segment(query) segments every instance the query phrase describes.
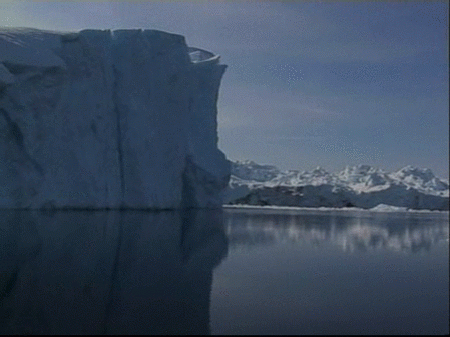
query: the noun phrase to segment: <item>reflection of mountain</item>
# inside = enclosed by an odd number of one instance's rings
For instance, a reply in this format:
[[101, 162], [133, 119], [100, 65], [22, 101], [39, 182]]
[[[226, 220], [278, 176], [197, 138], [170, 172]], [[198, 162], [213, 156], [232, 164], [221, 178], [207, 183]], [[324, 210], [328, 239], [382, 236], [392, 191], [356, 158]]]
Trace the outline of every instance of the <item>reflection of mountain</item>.
[[333, 244], [341, 246], [345, 250], [364, 250], [379, 249], [414, 252], [422, 250], [428, 250], [433, 245], [448, 241], [449, 233], [448, 215], [436, 214], [373, 214], [365, 216], [338, 212], [332, 213], [304, 213], [300, 214], [290, 213], [271, 214], [262, 212], [254, 213], [242, 210], [226, 210], [225, 215], [225, 224], [229, 239], [231, 249], [238, 247], [271, 244], [284, 241], [315, 245], [326, 244]]
[[45, 213], [10, 211], [1, 211], [0, 227], [2, 233], [0, 240], [0, 334], [180, 334], [209, 334], [209, 303], [213, 268], [218, 265], [227, 252], [227, 240], [224, 232], [221, 211], [156, 212], [67, 212]]

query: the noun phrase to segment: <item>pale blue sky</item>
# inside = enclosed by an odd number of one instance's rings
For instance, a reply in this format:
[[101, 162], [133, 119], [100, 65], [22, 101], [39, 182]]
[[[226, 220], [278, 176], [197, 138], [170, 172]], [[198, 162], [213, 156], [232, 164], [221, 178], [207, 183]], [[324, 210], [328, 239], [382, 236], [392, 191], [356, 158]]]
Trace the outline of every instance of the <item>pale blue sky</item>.
[[18, 26], [57, 30], [136, 28], [164, 30], [184, 35], [189, 45], [210, 50], [221, 55], [222, 62], [229, 65], [222, 81], [219, 99], [219, 146], [230, 159], [251, 159], [261, 163], [274, 164], [283, 169], [311, 169], [319, 165], [330, 171], [341, 170], [347, 165], [368, 164], [388, 170], [395, 170], [407, 165], [431, 168], [439, 177], [448, 177], [449, 132], [448, 3], [444, 1], [375, 2], [263, 1], [165, 1], [2, 1], [0, 5], [0, 26]]

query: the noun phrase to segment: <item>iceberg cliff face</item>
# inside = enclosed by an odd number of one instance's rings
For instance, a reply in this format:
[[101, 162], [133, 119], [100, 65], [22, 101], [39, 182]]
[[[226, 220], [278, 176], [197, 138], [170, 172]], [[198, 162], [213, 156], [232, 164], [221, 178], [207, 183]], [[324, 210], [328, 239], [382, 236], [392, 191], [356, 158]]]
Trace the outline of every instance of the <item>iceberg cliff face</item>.
[[2, 29], [0, 33], [0, 208], [140, 208], [221, 207], [221, 190], [227, 186], [230, 173], [230, 164], [217, 147], [216, 105], [220, 81], [226, 66], [220, 65], [218, 56], [200, 49], [188, 48], [182, 36], [151, 30], [86, 30], [76, 33], [60, 33], [26, 29]]

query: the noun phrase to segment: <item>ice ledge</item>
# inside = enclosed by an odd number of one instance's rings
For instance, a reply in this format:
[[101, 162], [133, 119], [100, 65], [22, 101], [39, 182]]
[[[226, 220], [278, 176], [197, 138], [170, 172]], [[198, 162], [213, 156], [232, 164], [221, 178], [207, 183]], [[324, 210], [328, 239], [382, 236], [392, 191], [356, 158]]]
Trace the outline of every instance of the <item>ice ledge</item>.
[[188, 50], [191, 62], [197, 65], [212, 64], [218, 64], [220, 59], [220, 56], [212, 53], [208, 51], [198, 48], [189, 47]]
[[65, 62], [53, 52], [61, 47], [61, 35], [56, 32], [38, 30], [27, 28], [0, 28], [0, 62], [4, 64], [10, 64], [34, 67], [61, 67], [65, 68]]

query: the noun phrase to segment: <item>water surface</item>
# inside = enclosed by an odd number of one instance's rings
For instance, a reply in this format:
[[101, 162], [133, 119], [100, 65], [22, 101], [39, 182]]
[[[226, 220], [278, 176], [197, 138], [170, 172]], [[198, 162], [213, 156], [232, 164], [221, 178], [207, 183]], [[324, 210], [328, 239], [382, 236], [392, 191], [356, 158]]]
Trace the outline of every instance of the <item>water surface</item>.
[[448, 240], [449, 236], [448, 213], [380, 213], [337, 211], [292, 211], [231, 209], [226, 211], [225, 225], [229, 240], [229, 255], [214, 272], [214, 277], [211, 306], [211, 333], [256, 334], [448, 334], [449, 302], [449, 253]]
[[209, 322], [209, 306], [213, 269], [227, 253], [227, 241], [220, 211], [152, 212], [120, 211], [100, 212], [43, 212], [1, 211], [0, 216], [1, 241], [0, 246], [0, 334], [163, 334], [210, 333]]
[[426, 334], [448, 334], [449, 269], [448, 264], [448, 213], [389, 213], [227, 209], [223, 211], [146, 212], [132, 211], [86, 212], [80, 211], [35, 212], [31, 211], [0, 211], [0, 334], [322, 334]]

